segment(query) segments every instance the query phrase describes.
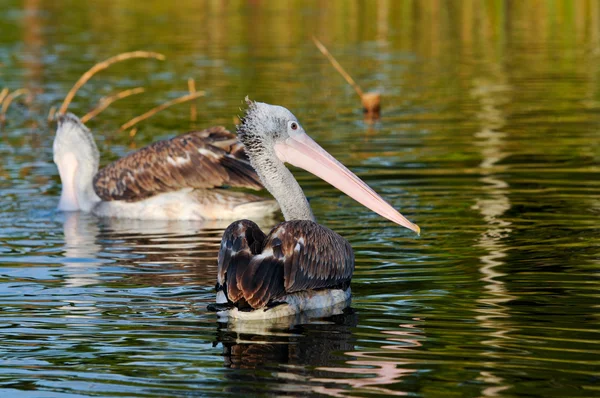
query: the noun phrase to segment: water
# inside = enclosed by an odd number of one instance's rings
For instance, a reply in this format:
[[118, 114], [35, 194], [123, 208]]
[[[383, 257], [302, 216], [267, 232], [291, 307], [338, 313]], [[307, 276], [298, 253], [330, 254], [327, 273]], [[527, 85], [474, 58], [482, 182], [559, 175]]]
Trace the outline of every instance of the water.
[[[600, 139], [598, 128], [600, 105], [600, 9], [595, 1], [379, 2], [176, 2], [49, 2], [4, 0], [0, 30], [0, 87], [27, 88], [35, 95], [18, 99], [9, 107], [0, 145], [0, 386], [5, 397], [249, 395], [334, 396], [597, 396], [599, 392]], [[52, 158], [53, 127], [45, 122], [50, 107], [58, 105], [77, 78], [94, 63], [118, 53], [139, 49], [164, 52], [167, 61], [131, 60], [100, 73], [82, 89], [69, 109], [81, 117], [102, 97], [133, 86], [146, 86], [146, 93], [117, 102], [88, 124], [94, 131], [105, 163], [147, 143], [195, 128], [221, 123], [232, 129], [244, 96], [289, 107], [301, 120], [308, 133], [422, 228], [421, 238], [390, 223], [308, 174], [294, 170], [319, 220], [348, 239], [357, 253], [352, 307], [343, 314], [319, 319], [303, 318], [255, 326], [219, 324], [205, 306], [214, 300], [217, 249], [225, 223], [153, 223], [94, 219], [89, 215], [56, 213], [60, 183]], [[372, 126], [364, 123], [356, 96], [312, 45], [310, 34], [316, 34], [365, 89], [383, 91], [383, 120]], [[198, 100], [198, 122], [190, 121], [188, 104], [172, 108], [141, 124], [133, 140], [117, 126], [160, 103], [186, 93], [188, 76], [208, 95]]]

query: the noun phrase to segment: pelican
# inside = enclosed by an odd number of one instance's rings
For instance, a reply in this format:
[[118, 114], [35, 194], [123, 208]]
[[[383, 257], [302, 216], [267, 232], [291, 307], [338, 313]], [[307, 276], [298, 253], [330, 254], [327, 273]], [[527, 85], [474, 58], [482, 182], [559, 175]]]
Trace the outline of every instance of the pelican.
[[275, 226], [266, 236], [254, 222], [245, 219], [232, 223], [224, 232], [218, 256], [216, 304], [209, 305], [209, 309], [217, 312], [220, 317], [244, 319], [263, 319], [287, 316], [303, 311], [326, 307], [349, 301], [351, 296], [350, 284], [354, 268], [354, 254], [348, 241], [332, 230], [317, 223], [302, 189], [284, 163], [288, 163], [304, 169], [321, 178], [380, 215], [419, 234], [421, 229], [404, 217], [354, 174], [329, 154], [307, 135], [295, 116], [284, 107], [249, 101], [247, 97], [248, 110], [237, 128], [238, 136], [244, 145], [251, 164], [265, 187], [279, 203], [286, 221]]
[[195, 131], [167, 140], [155, 142], [108, 165], [99, 171], [99, 153], [91, 132], [75, 115], [68, 113], [57, 116], [58, 127], [53, 146], [53, 155], [60, 174], [62, 188], [58, 209], [62, 211], [77, 211], [90, 212], [97, 216], [140, 219], [165, 220], [199, 220], [234, 219], [250, 215], [262, 217], [279, 209], [275, 201], [247, 193], [215, 188], [227, 186], [258, 190], [262, 188], [259, 178], [248, 161], [243, 148], [234, 135], [222, 127], [213, 127], [200, 131]]

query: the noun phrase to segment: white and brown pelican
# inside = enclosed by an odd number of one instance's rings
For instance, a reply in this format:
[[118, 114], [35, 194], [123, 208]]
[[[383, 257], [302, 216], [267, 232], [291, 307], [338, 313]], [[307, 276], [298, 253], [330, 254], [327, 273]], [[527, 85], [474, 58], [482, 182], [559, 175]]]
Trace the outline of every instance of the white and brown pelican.
[[286, 316], [302, 311], [325, 307], [350, 300], [350, 283], [354, 268], [354, 255], [349, 242], [333, 231], [317, 223], [302, 189], [284, 164], [286, 162], [309, 171], [344, 192], [383, 217], [419, 233], [419, 227], [406, 219], [359, 178], [329, 154], [307, 135], [295, 116], [285, 108], [247, 100], [248, 110], [237, 130], [251, 163], [263, 184], [279, 203], [286, 221], [276, 226], [266, 236], [253, 221], [243, 220], [234, 222], [224, 232], [218, 257], [217, 294], [216, 304], [209, 307], [221, 316], [246, 319], [260, 319]]
[[57, 116], [58, 126], [53, 145], [54, 161], [57, 165], [62, 183], [62, 189], [58, 209], [64, 211], [82, 211], [105, 217], [163, 220], [195, 220], [234, 219], [252, 214], [256, 217], [262, 217], [279, 209], [274, 201], [246, 193], [214, 188], [227, 186], [253, 189], [257, 190], [263, 188], [258, 177], [246, 157], [243, 146], [234, 135], [222, 127], [213, 127], [205, 130], [192, 132], [167, 140], [155, 142], [108, 165], [99, 171], [99, 153], [91, 132], [75, 115], [69, 113]]

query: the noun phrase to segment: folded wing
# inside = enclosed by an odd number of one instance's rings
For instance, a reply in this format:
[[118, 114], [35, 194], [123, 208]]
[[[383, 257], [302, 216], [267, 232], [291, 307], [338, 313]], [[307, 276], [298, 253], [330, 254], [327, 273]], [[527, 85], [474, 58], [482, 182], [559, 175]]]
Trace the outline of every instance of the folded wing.
[[[335, 232], [312, 221], [300, 220], [284, 222], [272, 229], [268, 236], [260, 235], [258, 239], [255, 233], [259, 226], [244, 219], [235, 223], [227, 229], [224, 235], [218, 262], [218, 283], [225, 292], [228, 299], [239, 307], [248, 306], [258, 309], [274, 302], [286, 295], [295, 292], [328, 288], [348, 288], [354, 268], [354, 258], [352, 249], [348, 242]], [[262, 240], [261, 249], [257, 248], [257, 243]]]
[[192, 132], [167, 140], [155, 142], [108, 165], [95, 175], [93, 183], [96, 194], [104, 201], [118, 200], [133, 201], [141, 200], [157, 194], [187, 188], [211, 188], [225, 186], [262, 189], [259, 178], [247, 159], [242, 145], [235, 136], [223, 127], [213, 127], [205, 130]]

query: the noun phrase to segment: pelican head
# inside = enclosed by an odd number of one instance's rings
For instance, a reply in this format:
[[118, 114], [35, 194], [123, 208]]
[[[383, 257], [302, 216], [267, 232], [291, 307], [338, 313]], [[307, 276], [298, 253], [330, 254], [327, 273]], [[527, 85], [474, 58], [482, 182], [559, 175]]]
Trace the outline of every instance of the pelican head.
[[405, 218], [364, 182], [327, 152], [308, 136], [296, 117], [284, 107], [251, 101], [246, 97], [248, 108], [237, 129], [239, 137], [244, 145], [251, 162], [264, 184], [280, 203], [282, 209], [287, 220], [286, 207], [277, 196], [276, 192], [285, 192], [285, 189], [277, 189], [276, 185], [281, 183], [283, 173], [277, 164], [288, 163], [301, 168], [324, 180], [380, 215], [419, 234], [420, 228]]
[[99, 167], [99, 152], [90, 130], [74, 115], [70, 113], [57, 115], [57, 130], [53, 145], [53, 158], [58, 168], [61, 180], [62, 188], [58, 209], [64, 211], [75, 211], [79, 210], [88, 211], [100, 200], [95, 193], [92, 186], [92, 180]]
[[293, 135], [297, 135], [301, 133], [306, 134], [296, 117], [287, 109], [281, 106], [252, 101], [246, 97], [246, 101], [248, 108], [245, 115], [241, 120], [241, 124], [237, 126], [237, 131], [240, 141], [244, 144], [246, 152], [261, 152], [274, 150], [277, 143], [282, 143]]

